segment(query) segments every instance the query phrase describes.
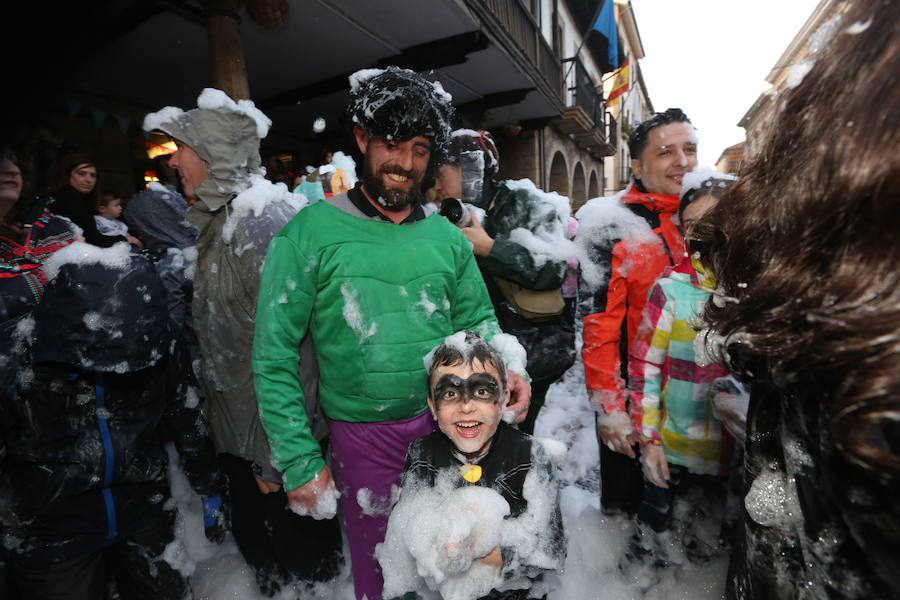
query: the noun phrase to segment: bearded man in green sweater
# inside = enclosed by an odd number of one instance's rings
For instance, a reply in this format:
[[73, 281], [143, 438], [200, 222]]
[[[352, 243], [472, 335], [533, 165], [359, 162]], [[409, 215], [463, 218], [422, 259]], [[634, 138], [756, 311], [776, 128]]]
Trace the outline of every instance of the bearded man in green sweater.
[[[487, 292], [465, 236], [438, 214], [426, 218], [421, 206], [421, 182], [445, 149], [450, 135], [451, 99], [438, 82], [429, 82], [412, 71], [391, 67], [385, 70], [363, 70], [351, 76], [351, 103], [348, 109], [357, 143], [366, 160], [360, 186], [304, 209], [274, 237], [268, 251], [260, 289], [253, 352], [254, 381], [264, 426], [293, 510], [323, 518], [339, 509], [350, 548], [356, 598], [380, 598], [383, 581], [373, 548], [384, 539], [387, 520], [410, 442], [435, 430], [436, 426], [427, 408], [427, 379], [423, 358], [448, 335], [468, 328], [493, 341], [513, 370], [511, 386], [515, 394], [505, 412], [509, 421], [525, 418], [531, 390], [524, 377], [525, 354], [514, 338], [501, 333]], [[299, 343], [310, 332], [319, 366], [320, 401], [331, 431], [331, 461], [327, 464], [309, 429], [297, 367]]]

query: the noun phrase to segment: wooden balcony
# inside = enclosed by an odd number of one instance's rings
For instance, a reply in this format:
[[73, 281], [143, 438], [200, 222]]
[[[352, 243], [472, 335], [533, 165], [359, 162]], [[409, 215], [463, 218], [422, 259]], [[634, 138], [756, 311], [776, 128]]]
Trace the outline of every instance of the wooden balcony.
[[535, 83], [535, 87], [543, 93], [561, 111], [564, 106], [562, 96], [562, 69], [558, 58], [544, 38], [536, 21], [520, 0], [467, 0], [465, 5], [482, 20], [483, 27], [513, 59], [521, 65]]
[[[562, 60], [563, 64], [572, 62], [572, 84], [568, 89], [572, 98], [564, 110], [561, 118], [554, 121], [553, 126], [561, 133], [572, 136], [576, 144], [598, 158], [615, 154], [615, 140], [607, 139], [605, 103], [602, 93], [598, 92], [586, 69], [577, 57]], [[616, 122], [612, 121], [611, 125], [614, 131]]]

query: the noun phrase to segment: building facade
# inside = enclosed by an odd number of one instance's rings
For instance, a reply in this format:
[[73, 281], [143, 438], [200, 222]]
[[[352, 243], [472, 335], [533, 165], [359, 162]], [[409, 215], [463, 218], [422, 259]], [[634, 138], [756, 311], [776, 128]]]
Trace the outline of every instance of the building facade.
[[739, 175], [743, 162], [745, 142], [740, 143], [730, 146], [723, 151], [715, 164], [717, 172], [733, 175]]
[[[588, 199], [615, 191], [627, 181], [629, 158], [622, 151], [629, 124], [641, 120], [650, 107], [636, 60], [644, 56], [629, 0], [417, 0], [414, 11], [403, 0], [383, 0], [371, 3], [352, 0], [278, 0], [278, 11], [266, 11], [266, 0], [185, 0], [174, 2], [126, 1], [100, 4], [80, 22], [75, 11], [61, 34], [91, 40], [90, 51], [68, 62], [60, 55], [56, 91], [35, 107], [32, 122], [48, 129], [54, 146], [96, 154], [107, 183], [114, 180], [125, 196], [138, 189], [162, 140], [150, 138], [140, 129], [144, 114], [164, 106], [193, 107], [203, 87], [220, 87], [236, 98], [247, 96], [274, 121], [262, 148], [264, 158], [278, 156], [290, 170], [317, 163], [327, 150], [355, 153], [346, 114], [349, 75], [360, 69], [394, 65], [409, 68], [440, 82], [453, 97], [461, 126], [491, 131], [501, 152], [501, 177], [530, 179], [540, 188], [567, 196], [576, 210]], [[591, 28], [605, 1], [614, 9], [620, 60], [630, 59], [629, 91], [608, 108], [606, 101], [617, 64], [609, 64], [609, 39]]]
[[[608, 110], [617, 123], [619, 141], [616, 147], [616, 154], [605, 163], [606, 184], [602, 195], [611, 195], [625, 188], [631, 179], [631, 158], [627, 143], [628, 138], [636, 125], [651, 116], [654, 111], [641, 70], [639, 60], [644, 57], [644, 50], [630, 0], [616, 0], [617, 21], [628, 65], [625, 80], [627, 86], [625, 91], [611, 102]], [[604, 92], [607, 97], [611, 95], [616, 84], [615, 78], [609, 77], [604, 80]]]
[[746, 130], [744, 153], [744, 160], [750, 160], [757, 155], [770, 128], [771, 119], [779, 105], [777, 99], [780, 93], [791, 85], [797, 73], [802, 71], [804, 61], [822, 45], [826, 43], [829, 36], [829, 29], [836, 25], [839, 17], [848, 7], [848, 0], [821, 0], [811, 15], [770, 70], [766, 78], [771, 87], [760, 95], [737, 124]]

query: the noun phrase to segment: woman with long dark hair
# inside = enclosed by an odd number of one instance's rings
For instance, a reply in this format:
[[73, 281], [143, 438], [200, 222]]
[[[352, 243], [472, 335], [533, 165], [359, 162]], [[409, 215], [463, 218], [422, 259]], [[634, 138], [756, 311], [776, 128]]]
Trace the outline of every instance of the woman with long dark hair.
[[717, 209], [709, 254], [710, 268], [719, 275], [719, 302], [706, 305], [706, 322], [720, 337], [723, 357], [740, 377], [753, 383], [747, 427], [743, 529], [727, 581], [730, 598], [900, 598], [900, 308], [900, 43], [900, 4], [893, 0], [857, 0], [850, 3], [825, 51], [806, 59], [815, 63], [799, 84], [779, 97], [768, 140]]
[[52, 209], [55, 214], [65, 217], [81, 229], [86, 242], [101, 247], [109, 247], [120, 241], [128, 241], [125, 236], [109, 236], [101, 234], [98, 230], [94, 219], [94, 215], [98, 199], [98, 172], [95, 161], [90, 157], [81, 153], [71, 153], [63, 156], [57, 172], [57, 177], [52, 194], [55, 201]]

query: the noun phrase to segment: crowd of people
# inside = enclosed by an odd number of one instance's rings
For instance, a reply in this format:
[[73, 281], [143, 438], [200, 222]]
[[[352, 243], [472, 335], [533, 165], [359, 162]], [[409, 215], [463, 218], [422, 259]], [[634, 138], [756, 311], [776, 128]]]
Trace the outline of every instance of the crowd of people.
[[258, 152], [272, 122], [250, 102], [205, 88], [190, 111], [168, 106], [145, 116], [143, 128], [168, 135], [178, 149], [154, 163], [159, 179], [130, 198], [100, 186], [102, 165], [81, 152], [62, 157], [53, 189], [36, 195], [23, 144], [4, 143], [0, 153], [0, 596], [12, 598], [185, 598], [191, 581], [163, 557], [176, 534], [166, 458], [175, 455], [202, 504], [206, 538], [219, 544], [231, 533], [263, 596], [274, 596], [297, 582], [329, 581], [349, 560], [356, 598], [545, 598], [553, 592], [545, 575], [562, 570], [568, 552], [559, 496], [560, 443], [532, 437], [548, 388], [577, 362], [577, 333], [599, 450], [601, 509], [634, 527], [617, 568], [626, 580], [680, 561], [729, 556], [728, 598], [886, 598], [900, 595], [900, 528], [895, 499], [900, 489], [900, 269], [900, 165], [891, 150], [899, 140], [900, 7], [892, 1], [856, 0], [808, 75], [786, 94], [759, 156], [736, 179], [698, 166], [696, 132], [684, 111], [672, 107], [636, 125], [628, 140], [633, 176], [624, 190], [570, 214], [567, 201], [524, 180], [502, 180], [499, 150], [490, 132], [463, 128], [441, 83], [399, 67], [361, 71], [351, 76], [347, 114], [361, 165], [359, 180], [331, 155], [293, 178]]

